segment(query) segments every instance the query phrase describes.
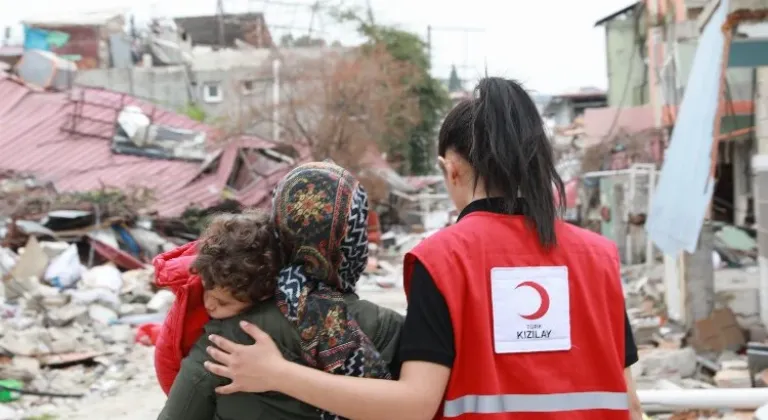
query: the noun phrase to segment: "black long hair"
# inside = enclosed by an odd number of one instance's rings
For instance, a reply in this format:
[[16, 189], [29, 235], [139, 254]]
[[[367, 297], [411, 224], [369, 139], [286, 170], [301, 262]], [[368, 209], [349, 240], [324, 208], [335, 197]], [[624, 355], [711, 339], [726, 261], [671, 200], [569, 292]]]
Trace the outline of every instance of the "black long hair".
[[[524, 214], [531, 226], [536, 230], [540, 242], [546, 249], [556, 245], [555, 223], [565, 199], [564, 183], [556, 171], [552, 147], [537, 108], [529, 95], [519, 83], [501, 78], [488, 77], [481, 80], [475, 89], [475, 98], [461, 102], [451, 110], [445, 119], [439, 133], [438, 153], [443, 158], [448, 150], [452, 150], [468, 161], [475, 172], [475, 188], [482, 179], [486, 193], [501, 193], [507, 212], [511, 213], [522, 196], [524, 200]], [[555, 201], [555, 193], [560, 200]]]

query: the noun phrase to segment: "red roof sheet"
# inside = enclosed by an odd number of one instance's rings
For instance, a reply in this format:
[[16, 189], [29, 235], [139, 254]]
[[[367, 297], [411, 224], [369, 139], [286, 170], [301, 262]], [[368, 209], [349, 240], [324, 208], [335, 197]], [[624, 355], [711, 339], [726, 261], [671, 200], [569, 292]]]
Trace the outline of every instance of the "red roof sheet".
[[[584, 126], [586, 137], [585, 146], [593, 146], [603, 141], [608, 135], [615, 118], [618, 112], [618, 119], [612, 133], [614, 134], [623, 131], [630, 134], [638, 133], [655, 127], [653, 111], [652, 106], [639, 106], [622, 108], [612, 107], [586, 109], [584, 113]], [[749, 100], [732, 101], [721, 101], [719, 111], [723, 115], [732, 112], [739, 115], [754, 114], [754, 102]], [[674, 117], [677, 112], [677, 107], [671, 106], [665, 106], [662, 114], [664, 126], [672, 125]]]
[[[240, 147], [251, 148], [271, 148], [273, 144], [254, 137], [244, 137], [228, 144], [220, 155], [218, 168], [213, 174], [201, 175], [201, 163], [175, 160], [166, 160], [112, 153], [111, 144], [117, 113], [116, 108], [127, 105], [138, 105], [156, 123], [176, 128], [204, 131], [212, 138], [219, 134], [211, 127], [186, 117], [123, 94], [99, 89], [78, 89], [71, 94], [77, 97], [84, 95], [86, 103], [100, 103], [106, 106], [83, 105], [74, 126], [76, 133], [65, 131], [73, 128], [72, 115], [76, 104], [69, 99], [69, 93], [38, 92], [0, 73], [0, 168], [32, 173], [43, 180], [53, 182], [59, 191], [85, 191], [99, 188], [103, 186], [120, 188], [145, 187], [153, 189], [158, 200], [154, 208], [163, 216], [176, 216], [191, 204], [203, 206], [209, 205], [220, 199]], [[247, 202], [259, 201], [263, 195], [271, 190], [270, 184], [238, 193], [237, 198]]]

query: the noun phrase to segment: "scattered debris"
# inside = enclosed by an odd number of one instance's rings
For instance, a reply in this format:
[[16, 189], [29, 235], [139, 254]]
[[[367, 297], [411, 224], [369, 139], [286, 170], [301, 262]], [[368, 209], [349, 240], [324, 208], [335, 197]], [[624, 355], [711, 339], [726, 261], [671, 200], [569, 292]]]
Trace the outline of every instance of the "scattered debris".
[[[153, 283], [154, 271], [150, 263], [153, 257], [180, 244], [196, 239], [212, 215], [223, 212], [241, 212], [244, 206], [233, 200], [226, 200], [208, 209], [189, 208], [179, 219], [156, 218], [143, 210], [151, 195], [105, 190], [87, 194], [61, 195], [30, 178], [7, 173], [0, 180], [0, 190], [10, 192], [0, 198], [1, 215], [12, 215], [6, 219], [0, 219], [0, 401], [4, 391], [13, 397], [0, 402], [0, 419], [68, 413], [71, 399], [103, 397], [119, 392], [126, 381], [141, 378], [142, 388], [153, 389], [155, 383], [151, 351], [161, 324], [175, 298], [172, 292], [156, 288]], [[410, 230], [401, 228], [381, 235], [382, 240], [371, 244], [369, 264], [358, 288], [359, 295], [405, 313], [405, 300], [401, 287], [402, 255], [430, 233], [419, 226]], [[375, 224], [370, 228], [377, 232], [382, 226]], [[449, 220], [446, 213], [437, 219]]]
[[[628, 312], [640, 353], [640, 360], [632, 369], [650, 418], [676, 419], [725, 418], [734, 419], [760, 417], [761, 410], [755, 411], [768, 395], [768, 390], [760, 389], [768, 385], [768, 335], [759, 319], [759, 276], [757, 268], [757, 244], [754, 231], [720, 223], [716, 228], [714, 253], [716, 308], [708, 318], [698, 321], [689, 329], [668, 319], [665, 306], [665, 287], [663, 281], [663, 267], [659, 264], [649, 269], [647, 265], [627, 266], [622, 269]], [[695, 407], [705, 408], [700, 410], [684, 410]], [[713, 399], [721, 405], [713, 407]], [[702, 395], [688, 391], [699, 390]], [[756, 392], [745, 394], [745, 389]]]

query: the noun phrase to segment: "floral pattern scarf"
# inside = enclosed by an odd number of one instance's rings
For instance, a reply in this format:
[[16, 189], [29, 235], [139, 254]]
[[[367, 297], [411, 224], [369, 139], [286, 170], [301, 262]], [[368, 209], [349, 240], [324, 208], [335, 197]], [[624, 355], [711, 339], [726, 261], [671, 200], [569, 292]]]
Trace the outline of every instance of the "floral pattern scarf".
[[[310, 366], [331, 373], [359, 377], [391, 379], [387, 364], [381, 357], [370, 338], [362, 331], [356, 321], [349, 316], [343, 294], [355, 291], [355, 285], [365, 269], [368, 258], [368, 236], [367, 227], [368, 205], [366, 192], [351, 173], [331, 162], [314, 162], [298, 166], [282, 180], [274, 193], [273, 216], [280, 236], [290, 241], [295, 248], [287, 266], [281, 271], [278, 279], [277, 302], [283, 314], [298, 328], [302, 340], [303, 360]], [[340, 419], [334, 414], [323, 412], [320, 419]]]

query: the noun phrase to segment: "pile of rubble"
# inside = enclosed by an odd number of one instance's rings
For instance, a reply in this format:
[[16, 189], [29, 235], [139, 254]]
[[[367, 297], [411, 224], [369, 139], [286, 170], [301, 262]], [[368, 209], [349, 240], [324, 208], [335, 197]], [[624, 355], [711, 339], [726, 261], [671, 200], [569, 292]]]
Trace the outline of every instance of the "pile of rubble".
[[[76, 245], [63, 242], [40, 242], [33, 235], [24, 247], [15, 252], [7, 248], [0, 248], [0, 276], [4, 277], [0, 291], [0, 401], [15, 399], [26, 393], [62, 398], [79, 398], [92, 391], [111, 392], [138, 368], [131, 363], [138, 325], [154, 325], [162, 321], [174, 298], [170, 291], [153, 289], [153, 268], [147, 267], [122, 271], [112, 262], [87, 268], [81, 264]], [[34, 409], [27, 404], [40, 404], [46, 400], [21, 398], [14, 404], [0, 406], [0, 420]], [[20, 393], [7, 391], [20, 388]]]
[[[628, 312], [638, 345], [640, 360], [632, 369], [645, 407], [648, 400], [658, 401], [658, 407], [647, 407], [648, 414], [655, 414], [654, 418], [683, 419], [716, 418], [749, 419], [753, 418], [768, 419], [768, 408], [755, 411], [754, 407], [768, 402], [768, 339], [768, 335], [759, 318], [759, 274], [756, 264], [756, 243], [750, 233], [732, 226], [723, 225], [716, 228], [712, 262], [714, 269], [714, 309], [708, 318], [700, 320], [687, 327], [668, 319], [665, 303], [664, 267], [627, 266], [622, 271]], [[732, 406], [734, 410], [720, 409], [679, 411], [686, 408], [717, 406]], [[708, 390], [695, 394], [685, 390]]]
[[16, 173], [4, 172], [0, 174], [0, 420], [15, 419], [32, 415], [60, 415], [67, 401], [79, 401], [84, 395], [102, 395], [113, 392], [127, 379], [146, 368], [141, 363], [151, 367], [151, 349], [136, 345], [136, 331], [143, 325], [150, 326], [162, 321], [173, 299], [172, 292], [154, 289], [152, 282], [154, 274], [149, 263], [154, 256], [185, 241], [162, 236], [149, 228], [151, 224], [142, 209], [152, 200], [151, 194], [140, 190], [128, 192], [104, 189], [87, 193], [60, 194], [50, 185]]
[[[227, 200], [209, 209], [189, 209], [179, 218], [160, 219], [142, 210], [151, 196], [143, 193], [105, 190], [84, 194], [58, 194], [55, 190], [28, 177], [0, 174], [0, 331], [0, 420], [11, 420], [34, 417], [78, 418], [75, 409], [107, 397], [122, 398], [126, 387], [158, 395], [156, 402], [161, 404], [163, 394], [156, 388], [151, 354], [154, 335], [174, 300], [172, 292], [155, 288], [151, 260], [160, 253], [197, 238], [210, 215], [222, 212], [241, 212], [239, 203]], [[418, 243], [425, 233], [411, 235], [386, 233], [373, 244], [365, 277], [359, 284], [359, 292], [363, 297], [404, 312], [405, 300], [400, 286], [402, 253]], [[160, 406], [147, 408], [147, 417], [155, 416]]]
[[[0, 292], [0, 420], [18, 419], [22, 415], [61, 415], [78, 401], [111, 395], [139, 378], [142, 384], [154, 383], [151, 355], [142, 344], [152, 345], [152, 331], [161, 323], [175, 297], [168, 290], [156, 290], [153, 284], [154, 271], [150, 266], [122, 271], [112, 261], [88, 268], [81, 264], [74, 244], [40, 241], [33, 236], [17, 252], [0, 247], [0, 277], [4, 278]], [[372, 245], [372, 254], [365, 278], [360, 283], [359, 292], [363, 297], [404, 312], [405, 302], [399, 283], [401, 269], [388, 251]], [[7, 392], [11, 387], [21, 392]]]

